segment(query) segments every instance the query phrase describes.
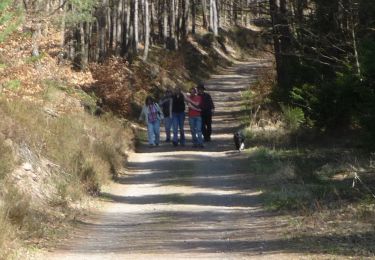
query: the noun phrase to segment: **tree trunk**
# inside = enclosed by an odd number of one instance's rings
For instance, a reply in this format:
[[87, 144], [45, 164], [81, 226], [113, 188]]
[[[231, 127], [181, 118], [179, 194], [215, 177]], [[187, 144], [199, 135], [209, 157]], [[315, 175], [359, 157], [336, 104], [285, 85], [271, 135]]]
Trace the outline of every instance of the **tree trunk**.
[[182, 12], [182, 6], [180, 6], [180, 2], [182, 4], [182, 2], [180, 1], [184, 1], [185, 0], [176, 0], [176, 5], [175, 3], [176, 10], [175, 15], [176, 13], [176, 38], [177, 42], [179, 41], [181, 32]]
[[218, 34], [218, 27], [217, 22], [218, 24], [217, 13], [216, 0], [210, 0], [210, 29], [216, 37]]
[[192, 5], [191, 9], [192, 17], [192, 34], [195, 34], [196, 30], [196, 1], [198, 0], [192, 0]]
[[138, 50], [139, 36], [138, 13], [138, 0], [134, 0], [134, 32], [134, 44], [133, 49], [134, 47], [134, 51], [136, 54]]
[[184, 0], [183, 2], [182, 17], [182, 21], [181, 26], [182, 36], [185, 38], [188, 32], [189, 17], [190, 1], [188, 0]]
[[115, 39], [115, 54], [118, 55], [121, 53], [121, 48], [123, 39], [124, 21], [124, 5], [123, 0], [119, 0], [119, 3], [117, 9], [117, 14], [115, 26], [116, 30]]
[[283, 94], [289, 95], [288, 91], [292, 86], [293, 77], [289, 73], [288, 69], [292, 66], [296, 59], [292, 44], [292, 39], [293, 37], [290, 31], [290, 27], [287, 18], [287, 9], [286, 0], [270, 0], [270, 8], [272, 20], [273, 27], [275, 56], [276, 60], [276, 64], [278, 84], [282, 89]]
[[216, 0], [211, 0], [212, 2], [212, 8], [213, 20], [212, 18], [213, 24], [213, 32], [215, 36], [218, 36], [218, 16], [217, 9]]
[[207, 12], [206, 14], [207, 10], [207, 4], [206, 0], [202, 0], [202, 9], [203, 27], [206, 29], [208, 29]]
[[37, 23], [33, 26], [32, 31], [33, 29], [32, 36], [32, 56], [36, 56], [36, 57], [40, 55], [39, 48], [39, 43], [41, 35], [41, 23]]
[[151, 4], [150, 2], [151, 7], [150, 14], [150, 22], [149, 20], [150, 26], [150, 45], [153, 45], [154, 41], [154, 38], [156, 34], [155, 31], [155, 18], [154, 20], [155, 14], [155, 5], [154, 0], [150, 0]]
[[84, 22], [83, 24], [81, 21], [80, 26], [80, 56], [81, 54], [80, 63], [80, 68], [83, 70], [85, 70], [87, 66], [88, 62], [88, 47], [86, 41], [86, 35]]
[[144, 49], [143, 60], [146, 61], [147, 59], [148, 54], [149, 50], [150, 32], [149, 12], [149, 5], [148, 0], [143, 0], [144, 2], [144, 15], [145, 13], [144, 20], [144, 27], [145, 34], [144, 39], [145, 37], [145, 44]]
[[167, 9], [168, 5], [167, 4], [167, 0], [164, 0], [163, 3], [163, 39], [164, 47], [166, 47], [166, 45], [168, 34], [167, 36], [168, 32], [168, 20]]
[[173, 46], [174, 45], [172, 49], [177, 49], [177, 43], [178, 43], [176, 35], [176, 9], [179, 10], [176, 7], [176, 0], [171, 0], [172, 2], [171, 10], [172, 8], [171, 15], [172, 20], [171, 31], [171, 38], [173, 42]]
[[63, 0], [59, 0], [60, 12], [62, 14], [61, 23], [61, 39], [60, 44], [62, 48], [64, 47], [65, 39], [66, 36], [65, 35], [66, 17], [65, 5], [63, 5], [64, 1]]
[[[132, 13], [131, 1], [129, 1], [127, 2], [126, 11], [126, 16], [125, 21], [126, 25], [125, 30], [126, 30], [124, 44], [125, 49], [126, 51], [129, 47], [131, 38], [131, 34], [130, 30], [131, 26], [131, 11]], [[123, 54], [125, 54], [124, 52]]]
[[273, 41], [275, 54], [275, 58], [277, 75], [278, 83], [282, 82], [281, 77], [281, 72], [282, 74], [281, 65], [281, 56], [280, 49], [279, 34], [277, 28], [279, 24], [278, 18], [279, 6], [278, 6], [276, 1], [279, 1], [277, 0], [269, 0], [270, 9], [270, 13], [273, 31]]

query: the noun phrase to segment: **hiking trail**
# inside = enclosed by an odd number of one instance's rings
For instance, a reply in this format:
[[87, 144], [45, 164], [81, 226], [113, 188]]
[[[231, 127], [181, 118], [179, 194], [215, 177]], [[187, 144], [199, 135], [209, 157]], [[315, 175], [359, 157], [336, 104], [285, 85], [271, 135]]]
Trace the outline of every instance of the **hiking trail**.
[[[263, 208], [259, 197], [260, 191], [246, 167], [246, 156], [234, 150], [233, 132], [239, 128], [241, 123], [238, 116], [242, 109], [241, 91], [246, 90], [249, 84], [256, 82], [259, 70], [269, 66], [269, 60], [254, 59], [246, 62], [236, 62], [230, 67], [222, 70], [205, 82], [206, 91], [212, 95], [216, 108], [213, 120], [213, 129], [212, 142], [206, 143], [204, 149], [192, 148], [188, 127], [184, 128], [187, 135], [186, 147], [174, 147], [170, 144], [162, 143], [160, 147], [152, 148], [142, 145], [130, 155], [126, 175], [122, 176], [109, 192], [102, 194], [108, 199], [100, 210], [79, 224], [69, 240], [52, 252], [45, 255], [46, 259], [250, 259], [301, 259], [310, 258], [306, 255], [286, 251], [285, 240], [285, 225], [274, 220], [272, 215]], [[161, 141], [166, 137], [162, 132]]]

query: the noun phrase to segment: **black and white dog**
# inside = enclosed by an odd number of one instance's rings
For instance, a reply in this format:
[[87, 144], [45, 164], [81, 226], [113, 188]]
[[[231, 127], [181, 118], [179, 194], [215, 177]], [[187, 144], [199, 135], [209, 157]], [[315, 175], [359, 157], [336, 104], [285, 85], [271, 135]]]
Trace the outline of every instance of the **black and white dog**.
[[245, 136], [241, 130], [236, 132], [235, 132], [233, 137], [236, 150], [240, 151], [244, 150], [245, 146], [244, 141], [245, 143]]

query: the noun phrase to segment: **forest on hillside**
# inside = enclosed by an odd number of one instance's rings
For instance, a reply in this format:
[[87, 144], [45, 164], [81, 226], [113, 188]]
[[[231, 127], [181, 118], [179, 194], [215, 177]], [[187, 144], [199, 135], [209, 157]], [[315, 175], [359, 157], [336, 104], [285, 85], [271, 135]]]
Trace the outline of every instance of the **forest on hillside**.
[[371, 140], [375, 139], [373, 135], [375, 128], [374, 122], [375, 110], [374, 78], [375, 72], [375, 2], [363, 0], [334, 0], [329, 2], [322, 0], [137, 0], [25, 0], [21, 1], [5, 0], [0, 4], [0, 42], [23, 21], [27, 21], [26, 27], [31, 31], [33, 41], [32, 54], [36, 56], [40, 55], [38, 39], [50, 27], [58, 27], [61, 33], [59, 60], [69, 59], [77, 69], [85, 69], [88, 63], [102, 62], [113, 56], [124, 57], [130, 64], [137, 57], [147, 61], [150, 46], [158, 46], [167, 50], [175, 51], [184, 46], [191, 36], [209, 32], [219, 43], [221, 34], [228, 28], [237, 27], [259, 26], [273, 37], [273, 53], [276, 61], [277, 85], [274, 92], [273, 99], [286, 105], [303, 115], [303, 122], [323, 130], [351, 129], [356, 128], [367, 129]]

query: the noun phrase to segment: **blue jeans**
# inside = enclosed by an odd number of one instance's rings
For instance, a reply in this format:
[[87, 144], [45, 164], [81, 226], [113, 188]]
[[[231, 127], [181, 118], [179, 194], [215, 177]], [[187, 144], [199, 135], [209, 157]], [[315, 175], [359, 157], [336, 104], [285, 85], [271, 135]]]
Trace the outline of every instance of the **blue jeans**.
[[[173, 143], [176, 144], [179, 142], [180, 142], [181, 146], [185, 144], [184, 125], [185, 116], [185, 112], [181, 112], [179, 113], [173, 113], [173, 117], [172, 115], [173, 121]], [[180, 139], [178, 139], [178, 129], [180, 132]]]
[[173, 121], [174, 120], [170, 117], [165, 117], [164, 120], [165, 129], [166, 133], [166, 141], [170, 141], [171, 139], [171, 129]]
[[148, 122], [148, 128], [147, 126], [148, 132], [148, 143], [151, 145], [158, 145], [160, 140], [160, 120], [157, 120], [153, 122]]
[[202, 120], [200, 116], [196, 116], [192, 117], [189, 117], [189, 121], [192, 138], [193, 145], [201, 145], [203, 144], [202, 135]]

